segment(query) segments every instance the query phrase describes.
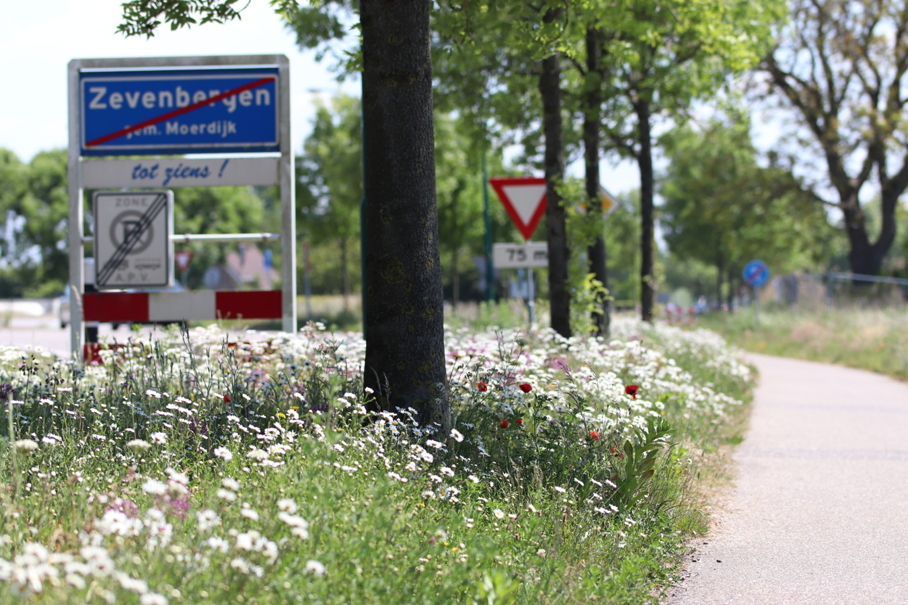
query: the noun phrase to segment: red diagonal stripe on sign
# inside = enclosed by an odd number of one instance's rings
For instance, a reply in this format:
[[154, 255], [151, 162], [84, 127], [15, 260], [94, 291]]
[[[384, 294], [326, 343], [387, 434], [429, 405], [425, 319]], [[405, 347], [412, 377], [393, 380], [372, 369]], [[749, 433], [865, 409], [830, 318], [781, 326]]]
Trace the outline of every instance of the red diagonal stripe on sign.
[[86, 143], [85, 147], [97, 146], [126, 135], [146, 127], [154, 125], [172, 118], [180, 116], [200, 108], [206, 105], [212, 104], [224, 99], [261, 86], [277, 79], [273, 76], [254, 81], [212, 97], [137, 124], [93, 140]]
[[762, 276], [766, 269], [766, 267], [761, 265], [757, 267], [757, 269], [747, 280], [748, 284], [752, 284], [758, 280]]

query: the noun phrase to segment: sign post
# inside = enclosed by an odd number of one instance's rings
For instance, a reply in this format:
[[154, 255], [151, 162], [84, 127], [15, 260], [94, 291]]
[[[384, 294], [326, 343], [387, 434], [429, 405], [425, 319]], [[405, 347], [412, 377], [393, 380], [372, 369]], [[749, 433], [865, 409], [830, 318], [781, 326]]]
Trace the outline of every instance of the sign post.
[[754, 317], [755, 325], [759, 325], [759, 298], [757, 289], [767, 283], [770, 276], [770, 272], [766, 263], [760, 260], [751, 260], [745, 267], [742, 274], [747, 285], [751, 286], [754, 298]]
[[[127, 298], [135, 298], [144, 321], [171, 321], [235, 317], [256, 318], [281, 317], [284, 331], [296, 331], [296, 244], [292, 140], [290, 124], [289, 61], [284, 55], [77, 59], [69, 62], [69, 230], [71, 322], [71, 351], [82, 352], [85, 320], [108, 321], [115, 315], [121, 321], [142, 320], [124, 305]], [[100, 289], [173, 284], [173, 241], [265, 241], [281, 239], [282, 290], [278, 291], [244, 292], [187, 292], [185, 302], [174, 293], [148, 301], [148, 294], [103, 292], [84, 295], [83, 245], [94, 242]], [[173, 234], [172, 201], [163, 209], [159, 198], [173, 199], [172, 193], [143, 191], [149, 189], [224, 185], [280, 185], [283, 227], [280, 234]], [[121, 189], [115, 194], [104, 192], [95, 196], [97, 218], [94, 237], [84, 237], [84, 189]], [[140, 209], [114, 208], [109, 212], [104, 204], [117, 199], [139, 200]], [[178, 157], [187, 154], [206, 154], [207, 159]], [[141, 156], [137, 159], [106, 159], [112, 156]], [[153, 252], [161, 263], [144, 258]], [[139, 261], [143, 270], [131, 271]], [[158, 224], [167, 216], [167, 225]]]
[[488, 179], [512, 220], [527, 243], [522, 247], [515, 244], [494, 244], [493, 259], [496, 268], [527, 268], [527, 304], [530, 324], [535, 324], [535, 300], [533, 267], [543, 267], [547, 266], [547, 244], [530, 244], [529, 241], [545, 212], [547, 201], [546, 179], [534, 177], [499, 177]]

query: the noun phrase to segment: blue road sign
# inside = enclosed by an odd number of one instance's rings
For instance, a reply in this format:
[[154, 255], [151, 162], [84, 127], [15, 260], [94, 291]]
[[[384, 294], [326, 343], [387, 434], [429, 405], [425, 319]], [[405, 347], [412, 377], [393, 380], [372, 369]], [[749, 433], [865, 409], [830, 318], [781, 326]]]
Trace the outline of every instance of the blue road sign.
[[79, 75], [80, 135], [81, 155], [88, 156], [245, 152], [280, 152], [279, 95], [279, 70], [274, 66], [224, 69], [168, 69], [81, 71]]
[[743, 271], [743, 278], [748, 285], [755, 287], [759, 287], [765, 285], [769, 279], [770, 273], [767, 265], [763, 261], [757, 260], [753, 260], [746, 265]]

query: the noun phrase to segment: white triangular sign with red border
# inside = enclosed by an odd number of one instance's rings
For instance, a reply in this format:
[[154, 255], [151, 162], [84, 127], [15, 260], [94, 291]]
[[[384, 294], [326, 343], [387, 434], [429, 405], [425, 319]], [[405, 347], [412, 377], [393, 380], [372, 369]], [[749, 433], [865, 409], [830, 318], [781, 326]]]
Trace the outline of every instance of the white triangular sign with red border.
[[508, 213], [520, 232], [526, 240], [530, 240], [546, 209], [547, 195], [546, 180], [542, 178], [530, 177], [496, 177], [488, 180], [495, 190]]
[[185, 272], [187, 270], [193, 256], [193, 252], [189, 251], [177, 251], [174, 255], [176, 263], [178, 268], [181, 272]]

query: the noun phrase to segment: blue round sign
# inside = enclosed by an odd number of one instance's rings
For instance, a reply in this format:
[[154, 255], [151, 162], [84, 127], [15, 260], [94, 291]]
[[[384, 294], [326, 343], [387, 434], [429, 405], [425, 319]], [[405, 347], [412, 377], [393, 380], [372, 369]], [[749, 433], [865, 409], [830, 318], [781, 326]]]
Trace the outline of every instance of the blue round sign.
[[748, 285], [755, 287], [759, 287], [765, 285], [769, 279], [770, 273], [767, 265], [763, 261], [757, 260], [753, 260], [746, 265], [743, 271], [743, 278]]

